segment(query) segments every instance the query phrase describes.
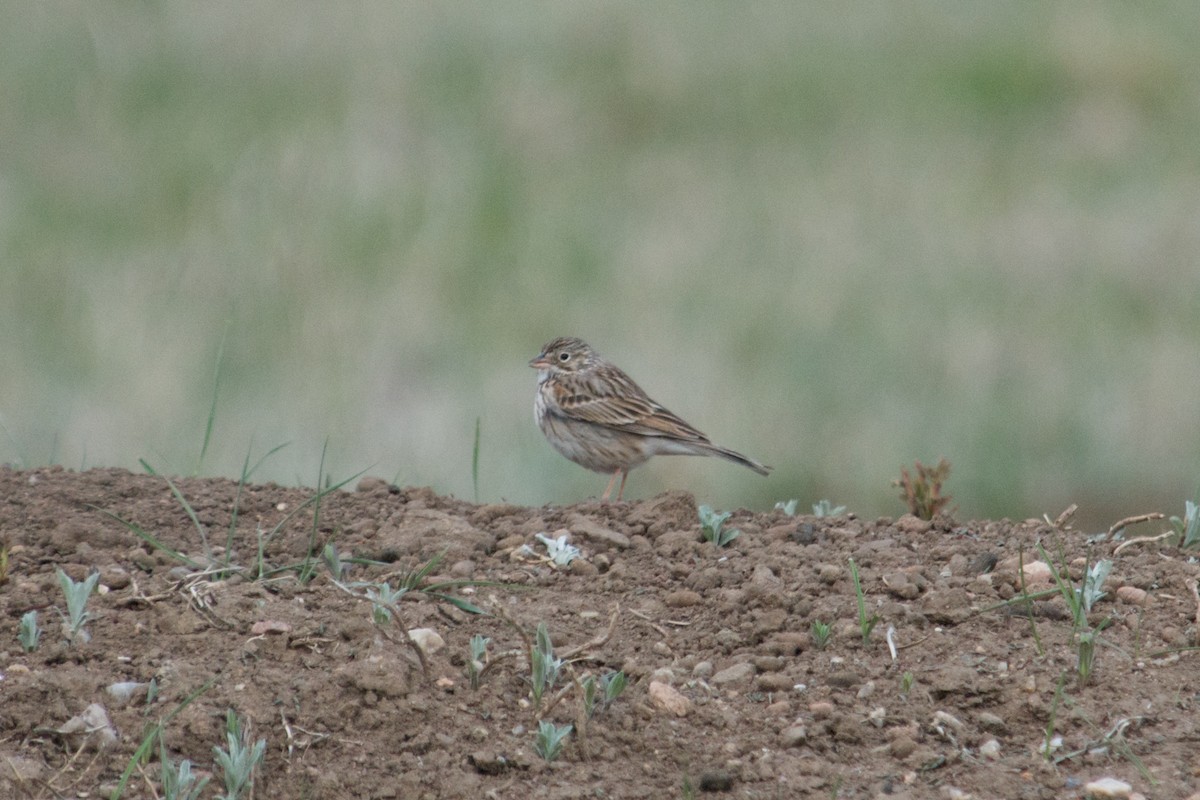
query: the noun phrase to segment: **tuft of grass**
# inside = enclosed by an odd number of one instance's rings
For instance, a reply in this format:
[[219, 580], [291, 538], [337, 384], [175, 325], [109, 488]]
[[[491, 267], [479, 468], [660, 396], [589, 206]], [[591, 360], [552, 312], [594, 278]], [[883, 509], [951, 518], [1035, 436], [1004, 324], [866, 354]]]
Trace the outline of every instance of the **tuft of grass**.
[[864, 592], [862, 588], [858, 570], [854, 559], [850, 558], [849, 563], [852, 580], [854, 586], [857, 604], [859, 626], [864, 645], [868, 643], [872, 631], [879, 619], [878, 615], [872, 614], [868, 615]]
[[795, 499], [791, 499], [787, 501], [776, 502], [774, 506], [774, 510], [781, 511], [788, 516], [794, 516], [798, 507], [799, 501]]
[[907, 697], [910, 693], [915, 681], [914, 674], [906, 670], [901, 677], [900, 682], [900, 692], [902, 696]]
[[741, 531], [737, 529], [723, 529], [724, 522], [731, 516], [731, 512], [715, 512], [710, 506], [702, 505], [697, 509], [704, 540], [720, 547], [725, 547], [741, 535]]
[[84, 581], [77, 583], [73, 580], [60, 568], [56, 568], [56, 574], [64, 597], [67, 610], [63, 617], [69, 643], [74, 644], [77, 638], [82, 638], [84, 643], [90, 640], [90, 636], [83, 627], [91, 617], [86, 608], [89, 599], [98, 584], [99, 572], [92, 572]]
[[1189, 549], [1200, 545], [1200, 509], [1194, 501], [1185, 501], [1185, 513], [1183, 518], [1175, 516], [1170, 517], [1169, 521], [1177, 537], [1179, 546], [1185, 549]]
[[545, 622], [540, 622], [536, 628], [535, 643], [530, 652], [530, 675], [531, 691], [534, 701], [535, 709], [540, 709], [543, 698], [547, 692], [552, 690], [557, 680], [564, 661], [555, 657], [552, 642]]
[[848, 508], [844, 505], [833, 506], [828, 499], [823, 499], [812, 505], [813, 516], [822, 517], [834, 517], [839, 516], [845, 513]]
[[811, 625], [810, 633], [814, 646], [819, 650], [823, 650], [830, 640], [832, 632], [832, 626], [819, 620], [814, 620]]
[[18, 631], [18, 640], [25, 652], [33, 652], [39, 644], [41, 633], [38, 623], [38, 615], [36, 610], [31, 610], [21, 616]]
[[569, 724], [562, 726], [558, 726], [546, 720], [540, 720], [534, 746], [536, 752], [547, 762], [553, 762], [560, 754], [567, 737], [573, 730], [573, 726]]
[[221, 800], [239, 800], [244, 794], [248, 796], [252, 793], [254, 771], [261, 762], [265, 753], [266, 739], [262, 738], [250, 746], [248, 729], [244, 730], [241, 720], [233, 709], [228, 709], [225, 732], [227, 748], [213, 747], [215, 762], [221, 771], [226, 793], [220, 796]]
[[910, 513], [921, 519], [930, 520], [944, 509], [951, 499], [949, 495], [942, 495], [942, 486], [949, 476], [951, 465], [945, 458], [941, 458], [937, 464], [931, 467], [923, 465], [919, 460], [915, 462], [915, 477], [905, 468], [901, 468], [901, 477], [893, 481], [893, 486], [901, 488], [900, 498], [905, 502]]

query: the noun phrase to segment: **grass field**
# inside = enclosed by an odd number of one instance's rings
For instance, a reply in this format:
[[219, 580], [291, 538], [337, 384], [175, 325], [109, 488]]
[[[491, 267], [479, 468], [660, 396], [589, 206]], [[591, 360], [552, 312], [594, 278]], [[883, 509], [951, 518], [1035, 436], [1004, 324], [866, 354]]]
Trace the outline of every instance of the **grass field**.
[[[0, 23], [0, 460], [17, 464], [118, 465], [237, 476], [245, 457], [289, 441], [254, 477], [313, 484], [327, 442], [325, 469], [339, 479], [360, 470], [471, 497], [474, 423], [481, 420], [480, 499], [564, 503], [601, 490], [604, 479], [560, 460], [532, 425], [533, 354], [554, 335], [579, 334], [624, 367], [658, 399], [723, 443], [777, 466], [769, 480], [720, 462], [661, 458], [630, 478], [632, 497], [684, 486], [715, 507], [826, 497], [864, 514], [900, 512], [889, 482], [904, 464], [946, 456], [955, 466], [949, 486], [963, 516], [1035, 516], [1080, 501], [1086, 520], [1155, 509], [1179, 513], [1200, 482], [1200, 316], [1196, 301], [1200, 236], [1200, 8], [1189, 2], [831, 4], [612, 3], [230, 4], [5, 4]], [[221, 352], [212, 445], [199, 461]]]

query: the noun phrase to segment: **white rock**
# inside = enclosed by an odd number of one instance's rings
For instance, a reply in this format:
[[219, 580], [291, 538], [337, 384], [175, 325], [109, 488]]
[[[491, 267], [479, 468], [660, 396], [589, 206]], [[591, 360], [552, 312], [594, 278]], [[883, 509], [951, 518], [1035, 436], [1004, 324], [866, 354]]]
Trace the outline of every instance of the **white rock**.
[[1084, 788], [1085, 797], [1092, 798], [1129, 798], [1132, 791], [1132, 785], [1114, 778], [1106, 777], [1087, 783]]
[[429, 628], [418, 628], [407, 631], [410, 638], [424, 654], [429, 655], [435, 653], [444, 647], [444, 640], [437, 632]]
[[690, 700], [668, 684], [655, 681], [651, 681], [648, 688], [648, 695], [653, 706], [680, 717], [686, 716], [693, 706]]
[[712, 677], [712, 683], [717, 685], [740, 682], [751, 678], [755, 675], [756, 671], [754, 664], [747, 662], [743, 662], [729, 667], [718, 672]]

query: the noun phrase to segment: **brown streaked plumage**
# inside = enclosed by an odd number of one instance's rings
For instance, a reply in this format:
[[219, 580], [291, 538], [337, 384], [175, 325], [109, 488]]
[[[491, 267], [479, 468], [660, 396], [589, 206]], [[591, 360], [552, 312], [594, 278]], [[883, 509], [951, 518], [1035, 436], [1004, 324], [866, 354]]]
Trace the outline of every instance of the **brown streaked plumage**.
[[534, 416], [545, 437], [560, 454], [589, 470], [613, 474], [601, 499], [608, 500], [619, 474], [621, 481], [617, 500], [621, 499], [628, 472], [656, 455], [685, 455], [718, 456], [745, 466], [764, 476], [772, 469], [737, 452], [713, 444], [706, 435], [650, 398], [631, 378], [576, 337], [561, 337], [547, 343], [529, 365], [539, 371]]

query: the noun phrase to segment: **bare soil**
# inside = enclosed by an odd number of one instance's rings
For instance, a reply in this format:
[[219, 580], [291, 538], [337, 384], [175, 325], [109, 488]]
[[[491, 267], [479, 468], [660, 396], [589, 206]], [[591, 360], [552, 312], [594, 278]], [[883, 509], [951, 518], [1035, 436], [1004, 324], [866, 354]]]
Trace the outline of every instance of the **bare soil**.
[[[1131, 784], [1135, 796], [1181, 798], [1200, 791], [1196, 564], [1163, 542], [1119, 546], [1044, 522], [832, 518], [737, 511], [726, 524], [743, 532], [725, 549], [702, 541], [694, 497], [677, 491], [642, 502], [536, 508], [467, 502], [372, 479], [322, 497], [314, 526], [313, 490], [238, 484], [221, 478], [176, 481], [220, 561], [237, 510], [229, 561], [242, 570], [225, 580], [189, 567], [138, 537], [118, 516], [198, 563], [206, 558], [199, 531], [163, 478], [113, 469], [0, 471], [0, 541], [8, 547], [7, 574], [0, 590], [0, 798], [109, 797], [132, 764], [123, 798], [161, 797], [157, 749], [143, 764], [132, 757], [158, 720], [168, 753], [214, 776], [203, 797], [216, 797], [220, 782], [212, 748], [224, 744], [226, 710], [234, 709], [267, 748], [252, 791], [255, 798], [793, 798], [1082, 798], [1085, 783], [1109, 776]], [[1079, 585], [1088, 559], [1112, 558], [1113, 570], [1088, 622], [1100, 631], [1090, 682], [1078, 681], [1076, 637], [1064, 598], [1050, 593], [1029, 604], [1000, 605], [1022, 594], [1019, 564], [1037, 560], [1040, 541]], [[489, 613], [471, 614], [425, 592], [409, 592], [392, 623], [374, 624], [372, 604], [336, 586], [324, 564], [304, 583], [295, 567], [331, 541], [343, 555], [386, 562], [352, 567], [347, 581], [390, 581], [445, 552], [430, 581], [485, 581], [451, 590]], [[55, 569], [80, 580], [99, 570], [101, 588], [90, 600], [89, 641], [66, 642], [56, 609], [65, 609]], [[538, 710], [530, 698], [528, 644], [541, 621], [570, 665]], [[611, 706], [585, 718], [575, 679], [623, 669], [630, 685]], [[533, 749], [539, 716], [575, 728], [558, 760], [548, 764]], [[535, 534], [566, 533], [584, 555], [565, 569], [549, 563]], [[475, 633], [491, 638], [479, 689], [467, 680], [468, 642]], [[44, 637], [28, 654], [16, 639], [20, 617], [38, 609]], [[868, 611], [879, 620], [863, 643], [850, 560], [859, 568]], [[445, 646], [426, 646], [425, 665], [404, 631], [435, 630]], [[263, 549], [266, 578], [254, 577], [258, 540], [293, 513]], [[815, 620], [832, 625], [830, 642], [818, 649], [810, 633]], [[1030, 574], [1028, 592], [1049, 588], [1045, 578]], [[126, 698], [109, 690], [121, 682], [137, 684]]]

